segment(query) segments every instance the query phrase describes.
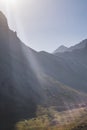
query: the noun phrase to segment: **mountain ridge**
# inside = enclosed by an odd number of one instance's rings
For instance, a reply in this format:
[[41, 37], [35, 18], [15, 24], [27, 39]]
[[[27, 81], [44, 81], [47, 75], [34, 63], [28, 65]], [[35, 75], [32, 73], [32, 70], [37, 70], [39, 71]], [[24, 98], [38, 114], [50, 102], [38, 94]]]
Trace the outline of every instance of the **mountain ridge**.
[[79, 50], [80, 49], [85, 48], [85, 47], [87, 43], [87, 39], [82, 40], [80, 43], [74, 45], [67, 48], [67, 47], [62, 45], [52, 53], [55, 55], [58, 53], [70, 52], [75, 50]]
[[[32, 49], [32, 48], [28, 47], [18, 38], [16, 33], [9, 29], [7, 22], [1, 22], [0, 27], [0, 39], [0, 103], [1, 101], [0, 108], [0, 129], [3, 130], [13, 130], [15, 124], [19, 121], [25, 119], [32, 118], [36, 116], [37, 106], [40, 105], [48, 107], [57, 105], [57, 108], [59, 105], [63, 106], [63, 107], [62, 111], [66, 107], [64, 103], [64, 100], [69, 106], [71, 101], [74, 105], [77, 105], [82, 102], [84, 102], [86, 97], [83, 91], [79, 92], [75, 87], [72, 87], [72, 81], [69, 85], [68, 81], [73, 79], [72, 74], [72, 68], [68, 69], [71, 65], [71, 60], [69, 65], [67, 59], [66, 60], [67, 55], [62, 55], [62, 54], [57, 56], [45, 52], [43, 53], [39, 53]], [[0, 17], [0, 21], [4, 21], [2, 17]], [[76, 55], [72, 57], [72, 53], [71, 56], [74, 60], [74, 57], [78, 56]], [[71, 85], [70, 90], [67, 86]], [[83, 50], [83, 52], [85, 57], [86, 57], [86, 55]], [[74, 84], [79, 88], [77, 83]], [[86, 67], [86, 62], [83, 61], [85, 65]], [[85, 68], [84, 66], [84, 71], [86, 74]], [[76, 71], [73, 75], [77, 74]], [[78, 69], [76, 67], [75, 70], [77, 70]], [[80, 75], [78, 73], [77, 77]], [[85, 78], [85, 83], [86, 81], [86, 76]], [[81, 58], [80, 61], [82, 60]], [[72, 67], [74, 70], [73, 66]], [[74, 66], [77, 67], [79, 66]], [[67, 80], [66, 78], [67, 75]]]
[[54, 54], [60, 52], [58, 53], [62, 53], [66, 51], [67, 51], [68, 48], [66, 46], [62, 45], [58, 47], [53, 53]]

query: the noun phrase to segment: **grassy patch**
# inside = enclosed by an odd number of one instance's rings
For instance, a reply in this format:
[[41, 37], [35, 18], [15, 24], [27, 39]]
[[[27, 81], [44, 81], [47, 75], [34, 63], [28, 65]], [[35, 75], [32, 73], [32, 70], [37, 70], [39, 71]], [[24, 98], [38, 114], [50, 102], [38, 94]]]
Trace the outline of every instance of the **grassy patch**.
[[39, 106], [38, 109], [37, 113], [37, 117], [32, 119], [28, 120], [21, 121], [16, 124], [16, 130], [87, 130], [87, 112], [86, 108], [82, 108], [70, 110], [65, 111], [61, 112], [57, 112], [54, 108], [55, 107], [46, 108]]

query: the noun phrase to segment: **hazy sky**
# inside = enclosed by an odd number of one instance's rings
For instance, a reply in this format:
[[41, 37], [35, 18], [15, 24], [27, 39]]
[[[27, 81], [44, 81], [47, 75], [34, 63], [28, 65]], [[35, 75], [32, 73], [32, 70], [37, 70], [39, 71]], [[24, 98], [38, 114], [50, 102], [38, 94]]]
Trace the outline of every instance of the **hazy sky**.
[[35, 49], [36, 50], [43, 50], [51, 52], [56, 49], [56, 48], [62, 44], [68, 46], [73, 45], [86, 38], [87, 38], [87, 0], [16, 0], [16, 2], [9, 2], [12, 0], [7, 0], [9, 1], [7, 5], [7, 3], [6, 0], [0, 0], [0, 8], [6, 15], [7, 16], [10, 28], [16, 30], [18, 34], [18, 35], [21, 39], [22, 40], [31, 47]]

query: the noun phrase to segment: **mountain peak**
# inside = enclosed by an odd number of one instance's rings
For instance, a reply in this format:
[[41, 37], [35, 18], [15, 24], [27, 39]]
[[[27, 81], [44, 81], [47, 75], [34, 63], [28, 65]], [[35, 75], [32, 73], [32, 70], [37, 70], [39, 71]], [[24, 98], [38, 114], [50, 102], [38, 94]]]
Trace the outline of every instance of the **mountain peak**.
[[54, 52], [55, 53], [61, 52], [65, 52], [68, 48], [66, 46], [62, 45], [58, 47]]
[[66, 52], [67, 50], [67, 52], [71, 52], [75, 50], [84, 49], [82, 48], [87, 48], [87, 39], [82, 40], [80, 43], [79, 43], [75, 45], [68, 48], [66, 46], [62, 45], [53, 52], [54, 54]]

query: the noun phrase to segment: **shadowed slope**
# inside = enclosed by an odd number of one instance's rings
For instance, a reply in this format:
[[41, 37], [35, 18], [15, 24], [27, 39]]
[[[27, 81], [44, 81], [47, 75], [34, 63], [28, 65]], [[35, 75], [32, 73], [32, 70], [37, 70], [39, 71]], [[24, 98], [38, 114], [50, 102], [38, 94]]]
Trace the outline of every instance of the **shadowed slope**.
[[38, 53], [30, 48], [24, 45], [17, 36], [16, 32], [11, 31], [8, 26], [7, 21], [5, 17], [1, 12], [0, 15], [0, 129], [3, 130], [12, 130], [16, 122], [24, 119], [28, 119], [36, 116], [37, 106], [39, 105], [47, 107], [54, 106], [62, 106], [61, 110], [66, 109], [70, 107], [70, 102], [75, 105], [80, 103], [78, 102], [83, 102], [86, 98], [84, 94], [80, 93], [77, 91], [68, 87], [67, 87], [57, 81], [67, 81], [67, 77], [70, 82], [70, 74], [73, 75], [67, 65], [66, 61], [62, 61], [64, 60], [61, 56], [57, 57], [49, 54], [50, 53]]

